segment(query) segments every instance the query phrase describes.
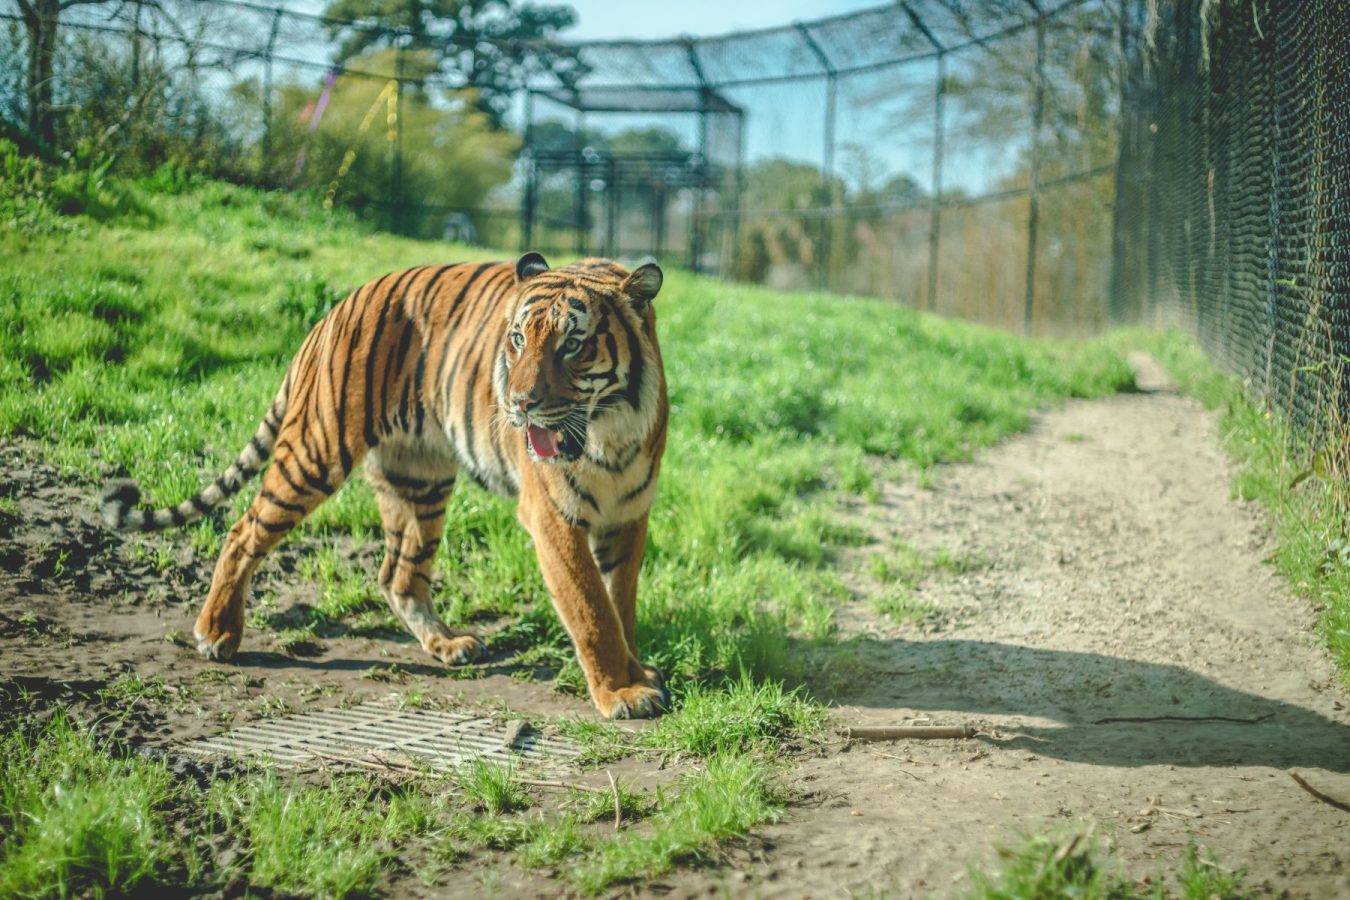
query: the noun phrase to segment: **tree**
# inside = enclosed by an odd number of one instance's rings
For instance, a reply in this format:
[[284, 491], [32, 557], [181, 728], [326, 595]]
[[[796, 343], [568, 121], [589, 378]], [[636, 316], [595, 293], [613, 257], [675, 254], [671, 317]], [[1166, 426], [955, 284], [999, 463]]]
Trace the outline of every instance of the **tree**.
[[440, 72], [461, 77], [465, 86], [476, 91], [478, 108], [488, 116], [494, 127], [500, 128], [512, 94], [522, 87], [531, 68], [551, 72], [566, 84], [581, 74], [582, 66], [574, 51], [547, 43], [558, 31], [575, 23], [575, 14], [571, 7], [513, 2], [509, 0], [332, 0], [326, 10], [330, 38], [340, 41], [337, 58], [343, 62], [378, 47], [396, 47], [434, 52]]
[[50, 145], [55, 143], [55, 127], [53, 113], [54, 64], [60, 15], [62, 11], [77, 5], [108, 2], [106, 0], [17, 0], [27, 37], [26, 122], [29, 133]]

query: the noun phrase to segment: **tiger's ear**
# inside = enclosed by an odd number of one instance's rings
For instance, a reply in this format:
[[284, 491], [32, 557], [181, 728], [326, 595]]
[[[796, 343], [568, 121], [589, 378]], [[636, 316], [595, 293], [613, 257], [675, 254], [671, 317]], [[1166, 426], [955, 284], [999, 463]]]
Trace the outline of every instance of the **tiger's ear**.
[[657, 295], [663, 283], [663, 274], [660, 268], [654, 263], [648, 263], [639, 267], [630, 274], [623, 284], [622, 291], [633, 303], [635, 309], [639, 312], [643, 312]]
[[516, 264], [516, 274], [518, 282], [523, 282], [541, 273], [549, 270], [549, 266], [545, 259], [540, 253], [532, 251], [526, 253], [519, 258]]

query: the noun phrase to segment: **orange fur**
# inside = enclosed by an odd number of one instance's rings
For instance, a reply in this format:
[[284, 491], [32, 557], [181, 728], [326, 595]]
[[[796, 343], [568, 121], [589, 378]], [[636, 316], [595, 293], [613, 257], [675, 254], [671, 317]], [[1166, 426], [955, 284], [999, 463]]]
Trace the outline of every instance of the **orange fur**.
[[553, 604], [573, 640], [596, 707], [611, 719], [654, 715], [666, 701], [659, 672], [640, 662], [634, 635], [636, 589], [651, 504], [665, 442], [668, 406], [651, 300], [661, 286], [660, 270], [650, 264], [630, 273], [613, 262], [591, 259], [554, 271], [535, 253], [516, 262], [429, 266], [390, 273], [347, 296], [314, 328], [295, 355], [272, 408], [235, 464], [212, 485], [176, 509], [137, 510], [135, 486], [116, 484], [104, 493], [104, 514], [118, 527], [148, 529], [184, 523], [230, 496], [270, 458], [258, 496], [228, 534], [195, 629], [199, 650], [212, 659], [228, 659], [240, 645], [248, 583], [266, 553], [341, 485], [359, 461], [376, 491], [387, 551], [378, 579], [383, 597], [425, 650], [450, 665], [469, 662], [484, 651], [479, 638], [447, 627], [434, 612], [430, 599], [430, 568], [443, 531], [445, 502], [460, 471], [496, 492], [519, 495], [518, 517], [531, 534]]

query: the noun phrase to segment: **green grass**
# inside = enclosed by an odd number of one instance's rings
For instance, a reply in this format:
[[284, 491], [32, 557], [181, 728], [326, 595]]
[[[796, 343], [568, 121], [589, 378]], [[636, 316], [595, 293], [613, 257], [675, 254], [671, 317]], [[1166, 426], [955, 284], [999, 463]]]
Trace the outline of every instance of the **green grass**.
[[[867, 455], [878, 454], [923, 468], [962, 457], [1024, 426], [1033, 409], [1072, 396], [1097, 396], [1131, 383], [1122, 355], [1099, 345], [1023, 341], [998, 332], [914, 314], [891, 303], [726, 284], [671, 271], [657, 304], [672, 405], [671, 437], [652, 523], [639, 612], [642, 653], [676, 679], [802, 679], [805, 673], [793, 640], [827, 640], [842, 586], [831, 568], [833, 549], [860, 538], [835, 524], [823, 502], [834, 492], [871, 492]], [[305, 199], [209, 183], [174, 196], [136, 193], [137, 216], [85, 223], [79, 236], [32, 229], [0, 249], [0, 433], [34, 438], [68, 471], [91, 480], [125, 472], [160, 503], [181, 501], [227, 465], [252, 431], [307, 329], [338, 296], [393, 267], [483, 256], [485, 252], [371, 233], [347, 217], [323, 215]], [[508, 503], [468, 486], [454, 494], [438, 562], [437, 606], [455, 624], [527, 616], [534, 640], [514, 633], [522, 659], [561, 668], [563, 685], [576, 685], [564, 636], [553, 619], [528, 539]], [[320, 600], [303, 620], [257, 610], [250, 621], [279, 631], [283, 646], [304, 653], [341, 623], [371, 630], [390, 625], [371, 582], [331, 546], [305, 558], [302, 576], [319, 587]], [[358, 476], [305, 523], [302, 534], [350, 534], [357, 543], [372, 542], [378, 518], [369, 486]], [[244, 490], [224, 516], [192, 526], [193, 551], [208, 559], [217, 552], [225, 529], [251, 499]]]
[[40, 735], [32, 736], [17, 729], [0, 740], [0, 897], [67, 896], [106, 892], [129, 894], [179, 882], [185, 877], [175, 851], [168, 822], [158, 811], [174, 802], [177, 791], [164, 767], [136, 758], [106, 755], [96, 752], [89, 736], [76, 730], [60, 715]]
[[1308, 599], [1317, 613], [1318, 630], [1336, 662], [1344, 683], [1350, 686], [1350, 504], [1350, 473], [1345, 460], [1346, 426], [1335, 426], [1336, 414], [1327, 412], [1327, 421], [1333, 424], [1324, 450], [1293, 431], [1286, 417], [1252, 397], [1238, 380], [1220, 374], [1192, 341], [1179, 333], [1126, 332], [1111, 337], [1118, 346], [1144, 346], [1163, 363], [1179, 386], [1211, 409], [1218, 409], [1223, 446], [1239, 465], [1232, 489], [1237, 498], [1259, 502], [1266, 510], [1274, 527], [1276, 542], [1269, 559], [1298, 594]]
[[[713, 843], [774, 817], [782, 806], [767, 774], [779, 749], [821, 727], [822, 711], [796, 685], [811, 685], [811, 649], [830, 644], [835, 603], [847, 594], [832, 565], [835, 552], [865, 536], [835, 523], [829, 504], [843, 492], [875, 497], [872, 456], [923, 473], [1021, 429], [1038, 406], [1120, 390], [1133, 380], [1121, 354], [1102, 343], [1027, 342], [995, 331], [919, 315], [881, 301], [728, 284], [671, 270], [657, 305], [672, 406], [671, 433], [644, 564], [638, 630], [643, 657], [668, 673], [675, 698], [674, 711], [638, 740], [591, 721], [569, 724], [593, 764], [626, 752], [672, 752], [703, 759], [698, 776], [653, 802], [638, 826], [598, 838], [581, 811], [560, 817], [526, 809], [509, 772], [462, 772], [454, 792], [467, 805], [450, 816], [344, 779], [317, 794], [276, 780], [254, 780], [193, 800], [250, 850], [240, 866], [255, 883], [290, 893], [367, 892], [392, 863], [386, 848], [400, 840], [442, 849], [446, 859], [473, 847], [508, 849], [527, 867], [558, 865], [585, 850], [585, 863], [565, 869], [588, 892], [702, 858]], [[307, 330], [338, 297], [384, 272], [408, 265], [508, 255], [372, 233], [347, 216], [323, 214], [311, 199], [207, 183], [170, 196], [110, 183], [83, 186], [98, 217], [56, 218], [0, 185], [0, 433], [37, 443], [49, 459], [91, 486], [111, 474], [132, 476], [160, 504], [184, 499], [224, 468], [251, 434]], [[436, 604], [453, 624], [495, 623], [494, 647], [522, 666], [552, 669], [559, 688], [582, 688], [569, 643], [552, 610], [528, 540], [505, 501], [468, 486], [452, 497], [437, 563]], [[374, 495], [358, 476], [307, 520], [299, 536], [311, 541], [295, 580], [318, 591], [307, 606], [283, 604], [273, 589], [252, 598], [249, 625], [273, 630], [282, 649], [308, 653], [330, 635], [379, 632], [392, 622], [352, 551], [378, 542]], [[191, 526], [186, 535], [134, 544], [145, 559], [166, 568], [184, 543], [208, 563], [252, 495], [244, 490], [226, 512]], [[400, 682], [397, 668], [380, 668], [368, 677]], [[118, 689], [142, 697], [154, 687], [127, 683]]]
[[1121, 872], [1090, 832], [1069, 834], [1045, 834], [1023, 839], [1019, 844], [999, 849], [1000, 862], [989, 870], [971, 869], [972, 889], [965, 894], [971, 900], [1163, 900], [1168, 897], [1189, 900], [1245, 900], [1255, 895], [1242, 885], [1244, 872], [1222, 868], [1212, 857], [1190, 844], [1170, 884], [1162, 876], [1139, 882]]

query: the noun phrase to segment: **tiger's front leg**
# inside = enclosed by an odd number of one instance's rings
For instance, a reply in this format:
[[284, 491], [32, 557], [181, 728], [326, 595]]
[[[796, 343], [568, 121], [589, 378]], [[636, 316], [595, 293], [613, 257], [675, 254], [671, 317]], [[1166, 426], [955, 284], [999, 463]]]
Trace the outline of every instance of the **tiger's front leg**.
[[612, 602], [590, 548], [585, 530], [564, 520], [546, 499], [529, 505], [523, 495], [519, 516], [532, 536], [543, 575], [555, 607], [572, 640], [586, 679], [591, 699], [599, 711], [609, 719], [646, 718], [661, 714], [667, 699], [658, 674], [644, 670], [631, 648], [624, 620]]

